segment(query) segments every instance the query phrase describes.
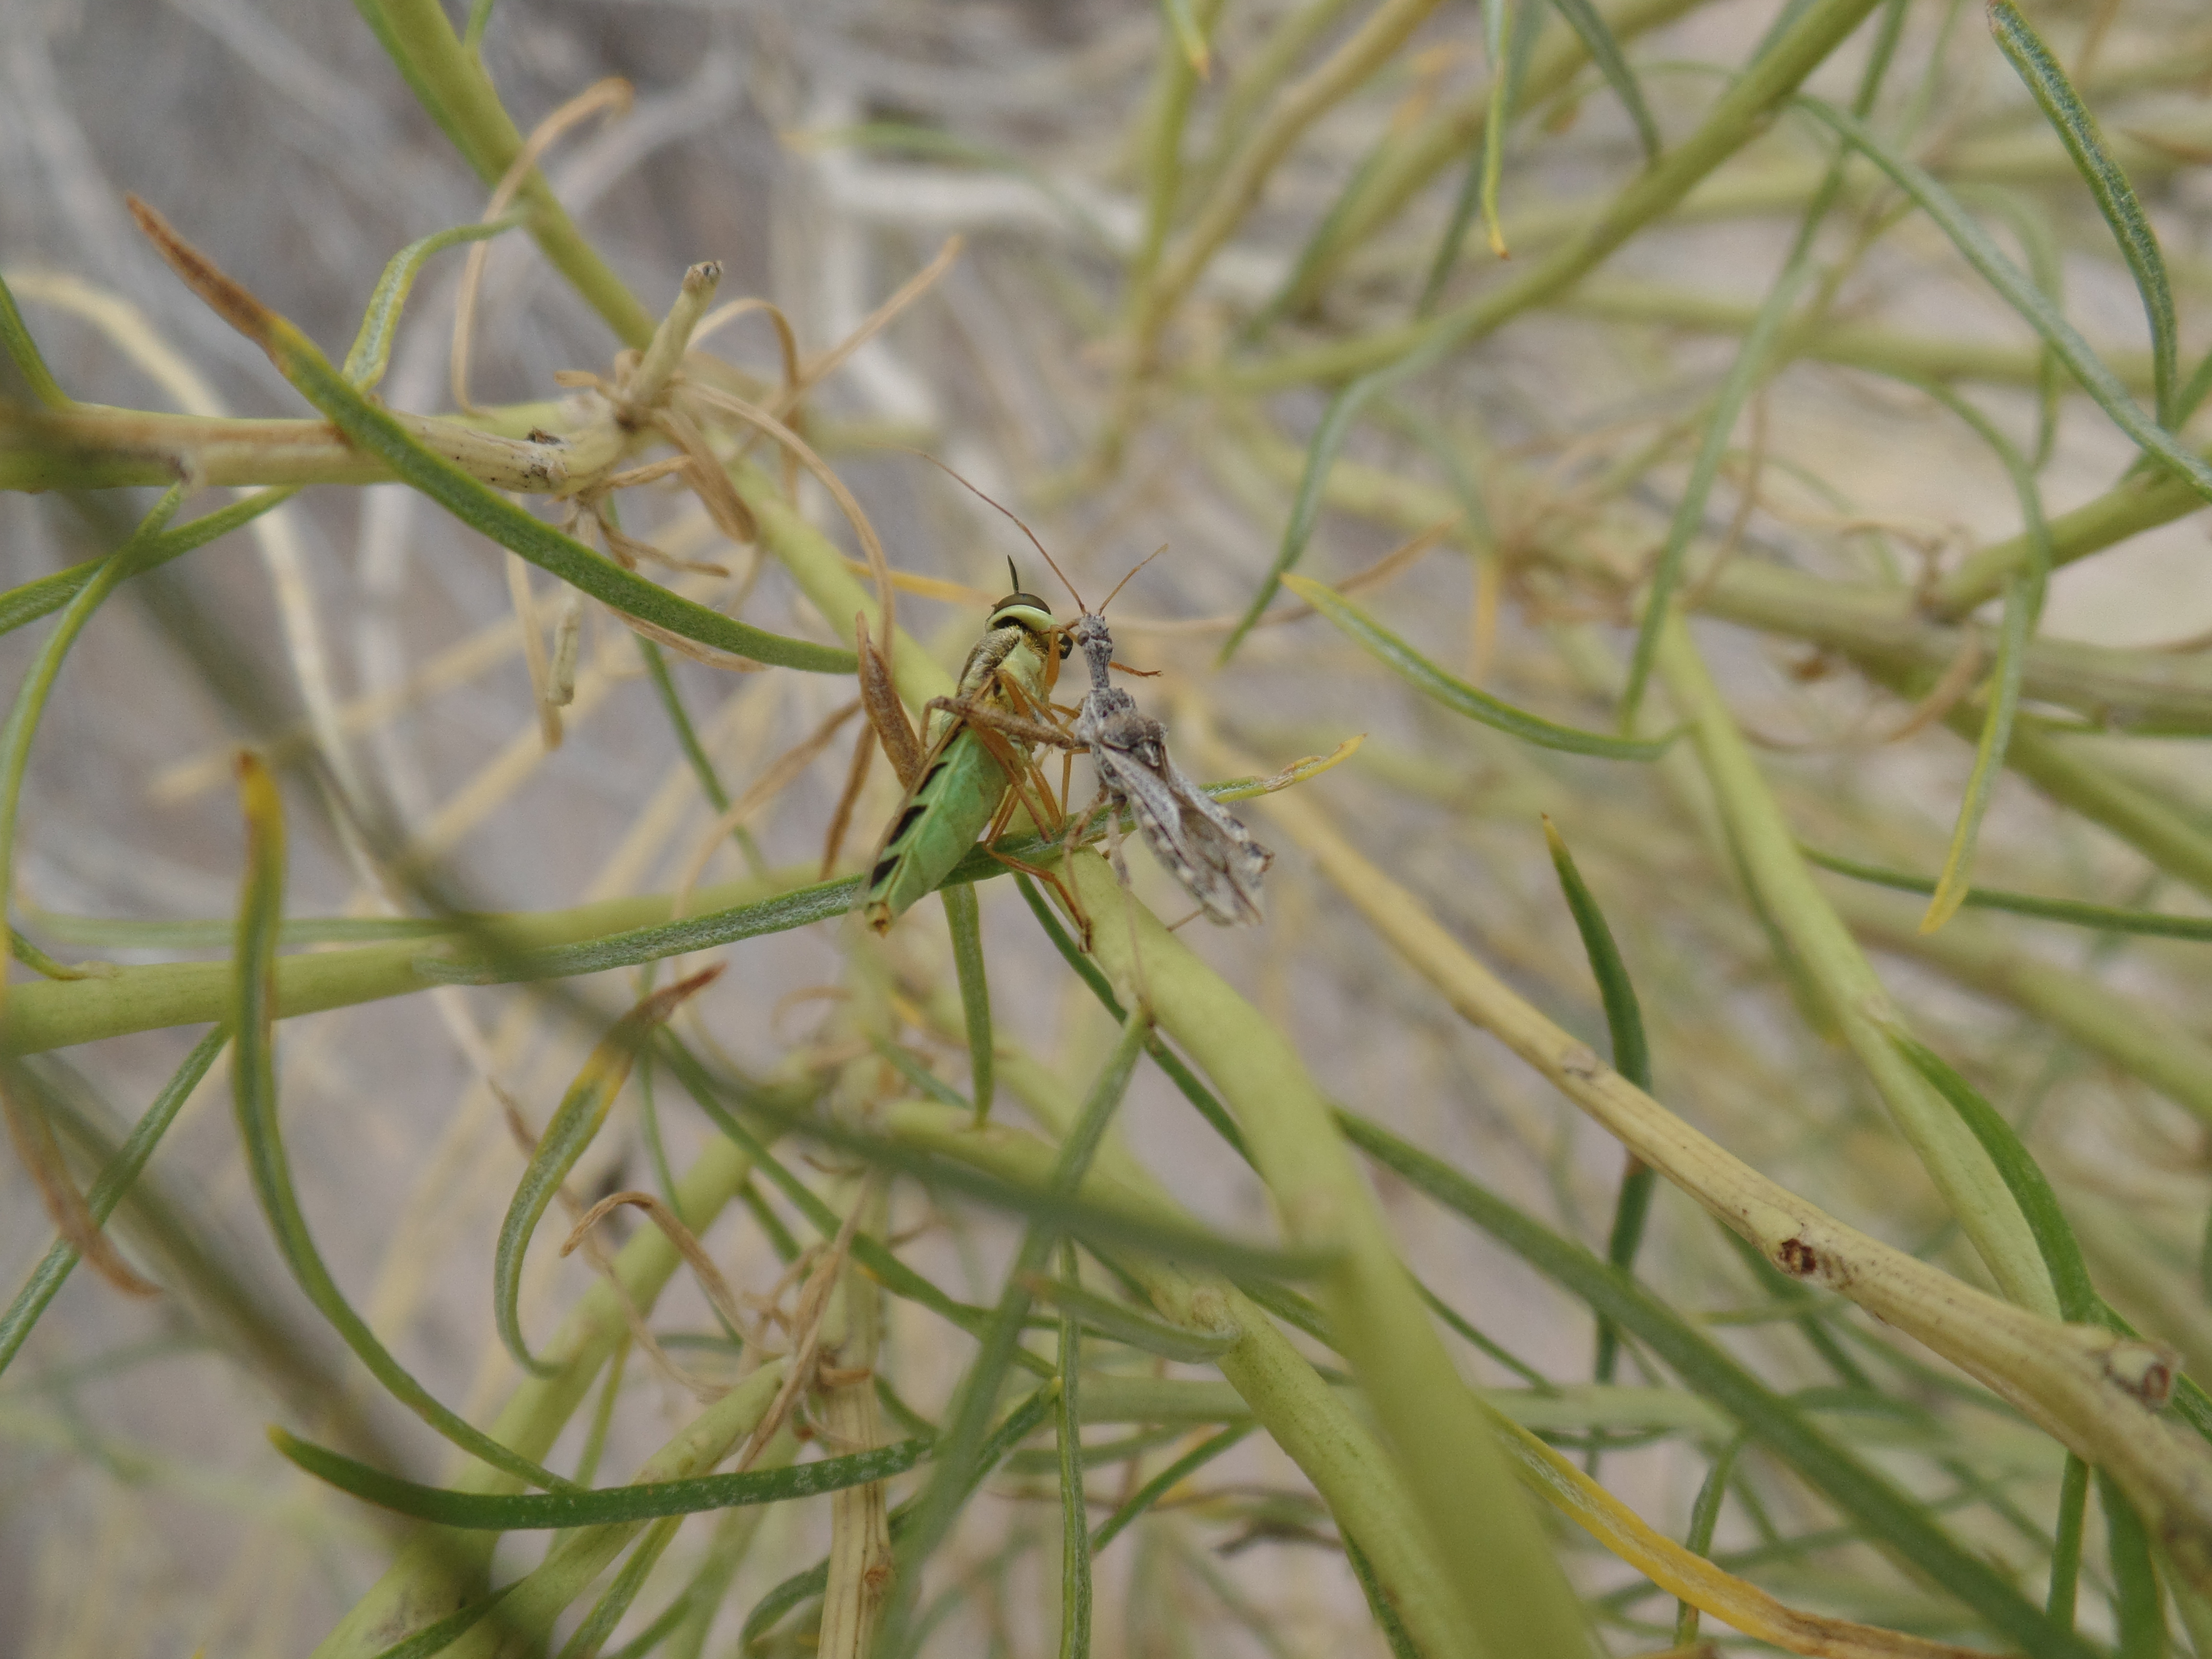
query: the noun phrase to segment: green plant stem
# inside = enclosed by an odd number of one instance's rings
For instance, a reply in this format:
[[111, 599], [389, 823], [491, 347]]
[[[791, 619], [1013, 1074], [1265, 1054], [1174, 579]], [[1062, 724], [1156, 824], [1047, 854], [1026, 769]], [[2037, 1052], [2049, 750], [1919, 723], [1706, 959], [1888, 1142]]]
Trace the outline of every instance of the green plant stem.
[[2024, 720], [2016, 726], [2008, 751], [2008, 765], [2057, 802], [2112, 831], [2168, 873], [2203, 894], [2212, 895], [2212, 835], [2199, 827], [2189, 813], [2122, 774], [2095, 754], [2094, 742], [2073, 741]]
[[[234, 487], [374, 483], [397, 477], [386, 459], [349, 444], [325, 421], [196, 416], [75, 404], [65, 410], [24, 417], [0, 405], [0, 490], [167, 486], [175, 481], [180, 461], [191, 466], [201, 483]], [[522, 491], [543, 489], [545, 479], [529, 471], [529, 456], [520, 442], [533, 426], [561, 430], [561, 404], [544, 403], [511, 405], [471, 417], [427, 416], [393, 411], [391, 417], [413, 436], [490, 487]]]
[[1830, 893], [1838, 912], [1858, 933], [1927, 962], [1963, 984], [2010, 1002], [2133, 1074], [2204, 1121], [2212, 1125], [2212, 1046], [2142, 1000], [2108, 988], [2089, 974], [2057, 965], [2022, 950], [2011, 931], [1974, 918], [1959, 917], [1932, 935], [1917, 932], [1915, 917], [1894, 902], [1863, 889], [1835, 888]]
[[1763, 912], [1771, 917], [1844, 1037], [1875, 1083], [1895, 1122], [2008, 1297], [2039, 1313], [2057, 1309], [2047, 1273], [2024, 1219], [1985, 1153], [1935, 1092], [1897, 1052], [1884, 1027], [1910, 1027], [1814, 880], [1746, 740], [1724, 704], [1679, 615], [1668, 622], [1660, 639], [1659, 669], [1676, 708], [1691, 724], [1697, 750], [1737, 857]]
[[[61, 617], [38, 650], [0, 726], [0, 913], [10, 905], [15, 887], [15, 853], [23, 781], [39, 725], [64, 659], [90, 617], [120, 582], [137, 572], [145, 554], [183, 502], [185, 485], [173, 484], [124, 543], [106, 558], [63, 610]], [[0, 998], [6, 990], [4, 963], [0, 961]], [[0, 1037], [8, 1034], [4, 1018], [0, 1018]], [[0, 1015], [5, 1015], [5, 1001], [0, 1000]]]
[[[1434, 113], [1388, 148], [1345, 205], [1327, 245], [1315, 251], [1304, 281], [1285, 298], [1287, 308], [1306, 306], [1334, 277], [1353, 252], [1370, 243], [1382, 223], [1393, 217], [1437, 173], [1462, 161], [1488, 126], [1492, 82], [1487, 81], [1479, 91]], [[1522, 107], [1532, 109], [1565, 89], [1589, 61], [1583, 40], [1571, 30], [1548, 31], [1538, 45], [1517, 93]], [[1626, 0], [1600, 13], [1617, 44], [1627, 41], [1697, 8], [1705, 0]], [[1516, 246], [1525, 250], [1528, 244], [1516, 223]]]
[[[2054, 568], [2109, 548], [2146, 531], [2185, 517], [2203, 507], [2203, 498], [2191, 484], [2169, 472], [2136, 474], [2092, 501], [2051, 519], [2049, 525]], [[1997, 594], [2007, 577], [2023, 567], [2030, 551], [2025, 534], [1982, 547], [1936, 581], [1926, 600], [1928, 609], [1936, 617], [1949, 617], [1962, 615]]]
[[1351, 0], [1307, 0], [1280, 19], [1267, 39], [1244, 59], [1230, 65], [1231, 78], [1215, 118], [1212, 146], [1205, 163], [1193, 171], [1192, 184], [1200, 189], [1211, 189], [1248, 136], [1252, 125], [1310, 49], [1347, 8]]
[[1104, 860], [1083, 853], [1070, 861], [1073, 884], [1093, 922], [1093, 951], [1128, 1001], [1132, 987], [1144, 986], [1163, 1027], [1212, 1082], [1237, 1118], [1291, 1242], [1297, 1246], [1343, 1253], [1319, 1283], [1338, 1346], [1364, 1386], [1439, 1558], [1449, 1563], [1468, 1626], [1486, 1650], [1532, 1656], [1586, 1652], [1580, 1612], [1479, 1409], [1461, 1382], [1390, 1240], [1374, 1197], [1335, 1132], [1330, 1109], [1291, 1046], [1172, 933], [1123, 893]]
[[1194, 215], [1192, 227], [1169, 255], [1130, 321], [1130, 352], [1139, 364], [1150, 361], [1165, 320], [1195, 284], [1207, 264], [1259, 199], [1268, 179], [1292, 146], [1319, 117], [1359, 87], [1389, 59], [1435, 7], [1437, 0], [1382, 0], [1350, 38], [1305, 76], [1280, 91]]
[[[63, 981], [37, 981], [11, 988], [4, 1052], [21, 1055], [137, 1031], [213, 1022], [224, 1017], [229, 966], [218, 961], [124, 968], [110, 975]], [[449, 981], [422, 966], [435, 939], [404, 939], [353, 949], [282, 957], [276, 963], [276, 1014], [282, 1019], [410, 993]], [[672, 911], [670, 895], [651, 895], [595, 902], [564, 911], [472, 919], [455, 924], [455, 937], [520, 952], [584, 941], [607, 933], [666, 921]], [[772, 896], [783, 884], [747, 878], [701, 890], [692, 900], [692, 914], [700, 915]]]
[[[1657, 165], [1640, 173], [1567, 241], [1532, 264], [1525, 272], [1426, 322], [1378, 331], [1314, 351], [1285, 355], [1267, 365], [1264, 379], [1269, 386], [1310, 380], [1337, 381], [1415, 356], [1431, 362], [1491, 332], [1521, 312], [1551, 302], [1639, 231], [1670, 213], [1698, 182], [1766, 129], [1776, 107], [1842, 43], [1881, 0], [1816, 0], [1798, 16], [1787, 34], [1721, 95], [1696, 130]], [[1239, 382], [1258, 390], [1263, 378], [1248, 371]]]
[[[1911, 592], [1901, 586], [1832, 580], [1763, 561], [1736, 559], [1695, 578], [1691, 586], [1698, 612], [1846, 653], [1880, 676], [1942, 669], [1955, 660], [1965, 641], [1960, 629], [1924, 615]], [[2097, 646], [2074, 641], [2038, 638], [2030, 641], [2023, 665], [2023, 694], [2030, 699], [2070, 707], [2097, 721], [2174, 733], [2212, 729], [2212, 659], [2189, 654]], [[1321, 494], [1327, 505], [1412, 535], [1454, 515], [1459, 504], [1446, 488], [1340, 456], [1331, 467]], [[1532, 557], [1611, 591], [1628, 588], [1643, 553], [1640, 543], [1601, 530], [1553, 532], [1529, 550]], [[2051, 521], [2055, 566], [2097, 551], [2143, 527], [2095, 504]], [[1306, 465], [1304, 453], [1256, 426], [1239, 422], [1238, 438], [1267, 473], [1290, 483], [1300, 479]], [[1506, 500], [1535, 483], [1500, 468], [1491, 474]], [[2024, 538], [1995, 544], [2005, 569], [2017, 569]], [[2016, 765], [2021, 743], [2039, 753], [2029, 725], [2017, 726], [2008, 760]], [[2178, 518], [2202, 504], [2191, 491], [2158, 523]], [[2124, 489], [2105, 501], [2140, 493]]]
[[[495, 186], [521, 153], [524, 137], [503, 107], [479, 58], [468, 50], [436, 0], [356, 0], [359, 9], [429, 113], [485, 185]], [[642, 348], [653, 336], [656, 320], [627, 289], [570, 220], [540, 172], [533, 167], [517, 195], [517, 204], [526, 210], [528, 228], [548, 259], [626, 345]]]
[[[227, 1030], [219, 1027], [204, 1036], [149, 1105], [130, 1135], [85, 1194], [86, 1208], [95, 1224], [105, 1224], [126, 1195], [179, 1112], [228, 1041]], [[64, 1238], [56, 1239], [0, 1320], [0, 1371], [4, 1373], [41, 1316], [77, 1264], [81, 1253]]]
[[[1851, 321], [1823, 313], [1809, 325], [1785, 326], [1777, 344], [1777, 360], [1802, 359], [1936, 380], [1970, 380], [2010, 386], [2036, 386], [2041, 376], [2043, 349], [1950, 336], [1915, 334], [1877, 324]], [[1748, 333], [1760, 308], [1704, 290], [1632, 278], [1592, 278], [1560, 297], [1556, 308], [1569, 314], [1605, 320], [1734, 335]], [[2142, 351], [2112, 350], [2101, 354], [2130, 390], [2148, 391], [2152, 386], [2151, 360]]]

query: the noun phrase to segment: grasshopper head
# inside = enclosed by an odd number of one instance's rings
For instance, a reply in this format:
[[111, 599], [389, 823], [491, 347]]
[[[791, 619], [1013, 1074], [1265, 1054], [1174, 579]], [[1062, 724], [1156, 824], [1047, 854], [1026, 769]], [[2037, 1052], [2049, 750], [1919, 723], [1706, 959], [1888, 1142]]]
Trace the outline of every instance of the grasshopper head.
[[1059, 662], [1068, 655], [1072, 646], [1065, 632], [1056, 628], [1049, 605], [1037, 596], [1017, 590], [1000, 600], [993, 608], [987, 623], [987, 634], [1009, 628], [1019, 628], [1037, 653], [1043, 665], [1043, 680], [1048, 688], [1056, 682]]
[[1019, 626], [1033, 633], [1049, 634], [1054, 626], [1050, 605], [1039, 597], [1017, 590], [999, 600], [991, 610], [987, 626], [989, 630], [1010, 625]]
[[1011, 626], [1018, 627], [1039, 641], [1041, 649], [1049, 659], [1064, 659], [1070, 654], [1073, 644], [1066, 631], [1056, 627], [1049, 605], [1039, 597], [1018, 590], [1000, 599], [992, 609], [987, 625], [987, 631]]

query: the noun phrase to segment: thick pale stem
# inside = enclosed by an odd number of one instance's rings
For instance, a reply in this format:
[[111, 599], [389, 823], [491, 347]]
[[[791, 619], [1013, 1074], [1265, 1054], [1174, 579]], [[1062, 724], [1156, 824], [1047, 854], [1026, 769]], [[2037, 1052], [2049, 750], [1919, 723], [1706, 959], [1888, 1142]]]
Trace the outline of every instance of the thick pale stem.
[[1294, 1049], [1264, 1018], [1144, 908], [1127, 899], [1104, 860], [1085, 852], [1066, 866], [1090, 918], [1099, 965], [1125, 989], [1142, 984], [1163, 1027], [1214, 1084], [1238, 1120], [1290, 1242], [1337, 1255], [1318, 1286], [1342, 1352], [1364, 1389], [1438, 1559], [1444, 1562], [1469, 1627], [1486, 1652], [1501, 1656], [1584, 1655], [1589, 1648], [1579, 1607], [1479, 1408], [1453, 1365], [1391, 1242], [1377, 1202], [1335, 1128], [1330, 1108]]
[[1663, 629], [1658, 662], [1668, 691], [1691, 727], [1704, 769], [1757, 902], [1771, 921], [1887, 1106], [1892, 1117], [2008, 1297], [2025, 1307], [2055, 1315], [2057, 1299], [2032, 1233], [1993, 1164], [1965, 1125], [1892, 1043], [1887, 1030], [1907, 1024], [1883, 984], [1820, 890], [1742, 733], [1727, 709], [1679, 615]]

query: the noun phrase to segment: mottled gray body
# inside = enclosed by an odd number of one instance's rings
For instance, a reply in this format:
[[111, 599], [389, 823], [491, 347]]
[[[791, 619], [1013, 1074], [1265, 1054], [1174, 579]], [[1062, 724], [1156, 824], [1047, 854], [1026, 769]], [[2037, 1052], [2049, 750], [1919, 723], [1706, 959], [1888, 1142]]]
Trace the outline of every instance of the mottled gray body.
[[1088, 660], [1092, 684], [1079, 708], [1073, 732], [1091, 751], [1103, 792], [1115, 809], [1128, 806], [1149, 848], [1216, 924], [1260, 923], [1259, 885], [1273, 854], [1255, 842], [1242, 823], [1179, 770], [1167, 753], [1163, 725], [1139, 712], [1132, 696], [1109, 682], [1113, 641], [1103, 617], [1087, 612], [1075, 622], [1070, 634]]

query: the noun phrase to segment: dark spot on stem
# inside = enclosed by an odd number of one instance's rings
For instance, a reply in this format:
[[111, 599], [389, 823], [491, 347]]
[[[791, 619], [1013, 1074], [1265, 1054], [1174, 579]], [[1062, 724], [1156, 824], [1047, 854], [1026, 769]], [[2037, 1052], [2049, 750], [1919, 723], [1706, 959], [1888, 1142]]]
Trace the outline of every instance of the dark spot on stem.
[[1777, 1252], [1778, 1263], [1784, 1271], [1796, 1277], [1809, 1277], [1817, 1273], [1821, 1266], [1820, 1258], [1813, 1248], [1800, 1238], [1793, 1237], [1783, 1242]]

